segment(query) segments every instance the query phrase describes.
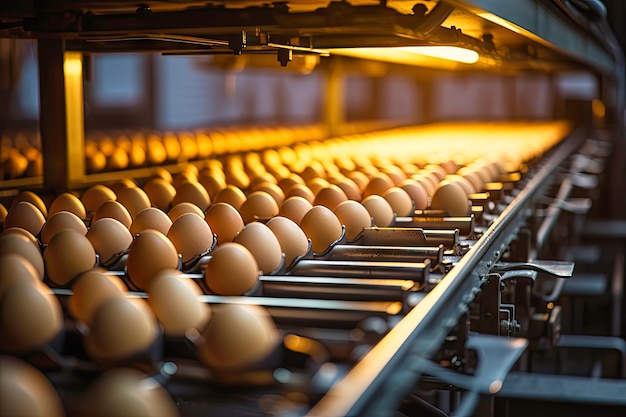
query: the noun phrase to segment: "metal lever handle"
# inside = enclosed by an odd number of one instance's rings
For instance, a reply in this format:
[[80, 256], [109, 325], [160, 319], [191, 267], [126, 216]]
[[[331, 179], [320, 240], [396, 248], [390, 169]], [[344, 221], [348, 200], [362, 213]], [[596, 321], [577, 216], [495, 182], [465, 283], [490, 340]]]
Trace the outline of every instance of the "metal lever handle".
[[575, 262], [564, 261], [535, 260], [527, 262], [500, 262], [495, 264], [490, 272], [497, 273], [518, 270], [532, 270], [557, 278], [572, 278]]

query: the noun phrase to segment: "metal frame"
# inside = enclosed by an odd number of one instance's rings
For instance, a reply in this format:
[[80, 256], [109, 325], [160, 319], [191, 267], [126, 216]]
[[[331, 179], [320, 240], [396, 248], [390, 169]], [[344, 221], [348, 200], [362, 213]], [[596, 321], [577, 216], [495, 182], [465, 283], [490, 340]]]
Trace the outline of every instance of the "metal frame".
[[429, 359], [437, 350], [449, 332], [456, 324], [478, 292], [490, 269], [499, 258], [527, 217], [526, 211], [536, 203], [550, 183], [562, 163], [583, 143], [586, 132], [580, 128], [558, 146], [528, 184], [456, 266], [365, 356], [354, 367], [347, 375], [332, 388], [307, 415], [317, 417], [358, 416], [387, 416], [413, 388], [424, 370], [422, 359]]

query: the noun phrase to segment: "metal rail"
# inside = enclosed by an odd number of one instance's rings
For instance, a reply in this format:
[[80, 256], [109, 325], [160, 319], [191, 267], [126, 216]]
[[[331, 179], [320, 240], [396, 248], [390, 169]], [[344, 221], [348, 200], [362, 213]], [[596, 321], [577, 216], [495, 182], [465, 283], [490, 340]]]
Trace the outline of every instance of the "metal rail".
[[472, 248], [432, 291], [399, 322], [368, 354], [363, 357], [343, 379], [333, 386], [325, 396], [309, 411], [308, 416], [382, 416], [392, 414], [400, 402], [413, 388], [423, 372], [422, 359], [429, 359], [437, 350], [449, 332], [457, 323], [479, 291], [481, 283], [528, 216], [528, 211], [542, 195], [560, 166], [581, 144], [585, 138], [585, 131], [581, 128], [560, 143], [547, 158], [527, 185], [509, 205]]

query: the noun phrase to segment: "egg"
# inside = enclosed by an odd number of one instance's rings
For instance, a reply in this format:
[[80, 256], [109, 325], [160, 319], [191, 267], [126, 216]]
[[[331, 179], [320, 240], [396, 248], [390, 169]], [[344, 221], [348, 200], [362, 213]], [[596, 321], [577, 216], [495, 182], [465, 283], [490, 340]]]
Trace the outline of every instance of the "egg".
[[227, 184], [224, 177], [223, 172], [219, 171], [220, 175], [217, 174], [215, 170], [201, 171], [198, 181], [206, 190], [211, 198], [215, 197], [219, 191], [227, 187]]
[[334, 212], [341, 224], [345, 226], [346, 239], [350, 240], [354, 240], [362, 234], [364, 228], [372, 226], [372, 219], [366, 208], [358, 202], [352, 200], [348, 200], [339, 204], [334, 210]]
[[201, 217], [205, 215], [200, 208], [196, 205], [192, 203], [186, 202], [182, 202], [172, 207], [168, 212], [168, 216], [173, 223], [177, 218], [184, 214], [189, 213], [194, 213]]
[[154, 207], [142, 209], [133, 220], [130, 227], [130, 231], [133, 236], [147, 229], [152, 229], [157, 230], [166, 235], [173, 222], [165, 212], [158, 208]]
[[389, 227], [393, 222], [395, 217], [394, 212], [390, 204], [382, 197], [378, 195], [370, 195], [362, 200], [361, 203], [367, 210], [374, 221], [374, 225], [381, 227]]
[[172, 203], [174, 205], [184, 202], [193, 203], [201, 209], [203, 213], [208, 207], [211, 202], [209, 195], [205, 188], [199, 183], [186, 181], [181, 184], [178, 187]]
[[331, 184], [324, 178], [318, 177], [310, 180], [306, 182], [306, 185], [312, 192], [315, 195], [322, 189], [329, 186]]
[[126, 263], [127, 273], [132, 282], [139, 288], [145, 290], [153, 277], [162, 269], [177, 269], [179, 262], [177, 251], [172, 242], [164, 235], [156, 230], [148, 229], [136, 236], [130, 246]]
[[66, 229], [58, 232], [54, 235], [44, 252], [44, 263], [46, 267], [46, 272], [49, 279], [56, 284], [62, 286], [66, 285], [74, 279], [81, 273], [90, 270], [95, 266], [96, 260], [96, 253], [90, 241], [81, 233], [71, 229]]
[[224, 188], [217, 192], [213, 201], [215, 203], [227, 203], [233, 207], [238, 210], [245, 201], [246, 197], [245, 193], [237, 187], [229, 184]]
[[395, 186], [395, 184], [390, 177], [386, 174], [382, 173], [378, 173], [377, 175], [368, 182], [368, 184], [363, 191], [363, 198], [371, 195], [381, 195], [391, 187]]
[[194, 328], [200, 330], [205, 326], [211, 315], [211, 311], [209, 305], [201, 302], [198, 297], [203, 294], [200, 288], [191, 278], [183, 277], [181, 271], [165, 269], [159, 272], [150, 283], [147, 289], [149, 304], [163, 328], [166, 336], [183, 336], [188, 329]]
[[220, 245], [227, 242], [231, 242], [244, 226], [243, 220], [239, 212], [232, 206], [226, 203], [220, 202], [211, 205], [205, 214], [205, 220], [217, 238], [217, 244]]
[[458, 183], [444, 180], [438, 186], [432, 198], [430, 209], [438, 210], [442, 210], [450, 216], [467, 216], [470, 210], [470, 206], [467, 194]]
[[312, 249], [314, 253], [320, 254], [325, 252], [333, 243], [341, 238], [343, 231], [342, 226], [337, 217], [331, 210], [323, 206], [314, 206], [303, 216], [300, 226], [305, 234], [312, 242]]
[[285, 198], [285, 194], [279, 186], [274, 183], [265, 181], [257, 184], [251, 189], [254, 191], [263, 191], [271, 195], [278, 205], [282, 204]]
[[304, 185], [304, 181], [299, 175], [292, 173], [289, 174], [289, 175], [285, 177], [278, 180], [277, 183], [282, 190], [286, 193], [289, 188], [296, 184], [300, 184]]
[[309, 165], [304, 168], [298, 175], [306, 182], [316, 178], [325, 178], [326, 174], [323, 166], [319, 162], [315, 161]]
[[46, 206], [43, 200], [38, 195], [31, 191], [22, 191], [13, 199], [11, 205], [9, 208], [10, 211], [17, 203], [24, 201], [32, 204], [40, 210], [44, 217], [48, 217], [48, 211]]
[[31, 234], [23, 229], [15, 228], [10, 228], [0, 234], [0, 256], [4, 257], [11, 254], [16, 254], [26, 259], [35, 269], [40, 280], [44, 278], [44, 264], [43, 257], [40, 251], [38, 243], [32, 236]]
[[361, 201], [361, 191], [358, 185], [352, 180], [346, 177], [338, 179], [334, 184], [339, 187], [345, 194], [348, 199], [357, 201]]
[[192, 213], [188, 213], [180, 216], [174, 222], [167, 233], [167, 237], [174, 245], [177, 251], [182, 257], [182, 262], [188, 262], [193, 259], [208, 252], [212, 247], [214, 242], [214, 238], [212, 230], [204, 218]]
[[429, 204], [429, 197], [428, 193], [424, 185], [413, 179], [407, 179], [398, 184], [398, 186], [407, 192], [413, 202], [415, 209], [419, 210], [423, 210], [427, 208]]
[[278, 215], [284, 217], [288, 218], [295, 222], [295, 223], [299, 224], [306, 213], [313, 207], [311, 203], [303, 197], [298, 196], [294, 196], [286, 199], [280, 207]]
[[177, 189], [184, 183], [189, 182], [194, 183], [198, 181], [197, 173], [192, 170], [186, 171], [188, 170], [184, 170], [173, 177], [172, 185]]
[[457, 175], [461, 176], [467, 180], [472, 184], [473, 188], [477, 192], [482, 192], [485, 188], [485, 183], [482, 178], [477, 171], [471, 168], [464, 167], [457, 170]]
[[59, 301], [43, 283], [35, 285], [25, 280], [11, 286], [5, 293], [0, 304], [0, 349], [12, 353], [25, 353], [33, 351], [42, 347], [56, 337], [63, 327], [63, 315]]
[[395, 165], [386, 165], [381, 171], [389, 177], [395, 185], [398, 185], [399, 183], [407, 178], [406, 174], [399, 167]]
[[353, 181], [359, 188], [361, 192], [366, 188], [368, 183], [369, 183], [369, 178], [363, 173], [359, 171], [351, 171], [346, 174], [346, 177]]
[[114, 218], [102, 218], [93, 223], [86, 234], [86, 238], [90, 241], [96, 253], [99, 257], [100, 263], [106, 264], [113, 260], [119, 255], [127, 251], [134, 238], [126, 226]]
[[426, 170], [432, 173], [436, 176], [439, 181], [442, 181], [448, 173], [444, 168], [439, 165], [433, 164], [428, 164], [423, 168]]
[[259, 306], [247, 305], [226, 304], [213, 307], [212, 317], [203, 331], [196, 346], [197, 353], [199, 360], [211, 369], [219, 377], [238, 372], [245, 371], [247, 367], [257, 364], [266, 358], [276, 349], [280, 342], [280, 335], [272, 319], [266, 310]]
[[211, 253], [211, 257], [205, 266], [204, 277], [206, 283], [211, 292], [220, 295], [242, 295], [253, 289], [256, 285], [258, 281], [259, 271], [255, 258], [252, 254], [245, 246], [233, 242], [229, 242], [219, 246]]
[[87, 213], [94, 213], [101, 205], [107, 201], [112, 200], [116, 200], [117, 196], [110, 188], [104, 185], [100, 184], [96, 184], [88, 188], [82, 195], [80, 199], [84, 206]]
[[313, 205], [321, 205], [326, 207], [332, 210], [340, 203], [347, 200], [348, 198], [341, 188], [336, 185], [330, 185], [323, 188], [317, 193], [313, 202]]
[[462, 176], [453, 174], [450, 174], [445, 177], [445, 179], [451, 182], [455, 182], [462, 187], [466, 194], [466, 195], [470, 196], [469, 195], [477, 192], [476, 190], [470, 181], [466, 178]]
[[312, 204], [315, 198], [315, 194], [313, 192], [310, 188], [303, 184], [295, 184], [286, 190], [285, 194], [286, 198], [297, 196], [301, 197], [305, 199]]
[[382, 196], [391, 206], [394, 213], [398, 216], [411, 216], [414, 211], [414, 207], [413, 202], [411, 198], [407, 192], [403, 189], [399, 187], [392, 187], [383, 193]]
[[143, 189], [153, 206], [163, 210], [168, 210], [170, 207], [176, 193], [176, 190], [172, 184], [163, 178], [153, 178], [144, 185]]
[[125, 187], [116, 192], [117, 197], [117, 201], [123, 205], [127, 209], [132, 219], [142, 210], [152, 206], [148, 196], [141, 188], [135, 187]]
[[35, 285], [41, 282], [41, 279], [38, 273], [32, 264], [26, 259], [18, 254], [13, 253], [11, 254], [3, 254], [0, 258], [0, 303], [3, 296], [10, 288], [16, 284], [24, 282]]
[[279, 210], [278, 204], [276, 202], [269, 194], [263, 191], [257, 191], [250, 194], [246, 200], [241, 206], [239, 210], [245, 224], [256, 221], [257, 219], [270, 218], [278, 214]]
[[126, 290], [124, 283], [117, 277], [111, 275], [107, 275], [105, 270], [101, 268], [95, 268], [95, 269], [82, 273], [72, 285], [72, 294], [69, 298], [67, 304], [69, 313], [75, 320], [83, 322], [90, 326], [92, 322], [92, 318], [94, 314], [102, 304], [112, 297], [123, 297]]
[[83, 220], [86, 219], [86, 210], [81, 200], [75, 195], [71, 193], [67, 192], [59, 195], [52, 203], [48, 211], [48, 218], [54, 214], [61, 211], [68, 211], [73, 213], [81, 219]]
[[158, 326], [155, 318], [146, 301], [142, 299], [121, 297], [112, 297], [102, 303], [92, 316], [90, 332], [84, 339], [85, 348], [90, 357], [98, 361], [121, 361], [148, 349], [154, 342], [158, 334]]
[[72, 212], [64, 211], [53, 213], [48, 219], [41, 230], [41, 242], [44, 244], [48, 244], [52, 238], [58, 231], [66, 229], [72, 229], [84, 235], [87, 233], [87, 228], [83, 220], [82, 220]]
[[4, 205], [0, 203], [0, 227], [2, 226], [6, 217], [8, 213], [8, 211]]
[[91, 222], [93, 223], [103, 218], [112, 218], [122, 223], [125, 227], [129, 229], [132, 223], [132, 219], [129, 212], [124, 205], [117, 201], [108, 201], [104, 203], [97, 209], [92, 217]]
[[253, 222], [247, 224], [234, 239], [234, 242], [243, 245], [251, 252], [255, 259], [259, 269], [264, 273], [268, 275], [280, 267], [282, 260], [282, 250], [279, 242], [277, 238], [265, 224], [257, 222]]
[[7, 416], [52, 417], [64, 417], [65, 413], [62, 403], [54, 387], [44, 374], [34, 367], [27, 363], [14, 357], [1, 355], [0, 360], [0, 397], [2, 401], [0, 405], [0, 415]]
[[3, 223], [4, 230], [13, 227], [23, 228], [35, 236], [38, 236], [45, 222], [45, 218], [41, 211], [33, 204], [25, 201], [21, 201], [14, 205], [9, 211]]
[[307, 254], [309, 245], [307, 237], [301, 228], [293, 221], [285, 217], [278, 216], [269, 220], [266, 224], [269, 229], [274, 233], [278, 240], [282, 251], [285, 257], [285, 265], [290, 266], [294, 261], [294, 260]]
[[129, 416], [172, 417], [178, 416], [179, 412], [173, 400], [165, 389], [154, 379], [134, 369], [126, 368], [114, 368], [100, 375], [87, 389], [82, 407], [81, 415], [88, 415], [92, 417]]

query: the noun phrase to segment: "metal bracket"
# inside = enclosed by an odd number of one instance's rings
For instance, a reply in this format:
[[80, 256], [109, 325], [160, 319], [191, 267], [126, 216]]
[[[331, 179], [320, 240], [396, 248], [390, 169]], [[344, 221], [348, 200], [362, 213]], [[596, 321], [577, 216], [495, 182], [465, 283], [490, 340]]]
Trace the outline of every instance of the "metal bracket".
[[495, 273], [500, 273], [509, 271], [526, 270], [532, 270], [556, 278], [572, 278], [574, 267], [575, 266], [574, 262], [564, 261], [534, 260], [527, 262], [501, 262], [497, 263], [492, 267], [491, 271]]

